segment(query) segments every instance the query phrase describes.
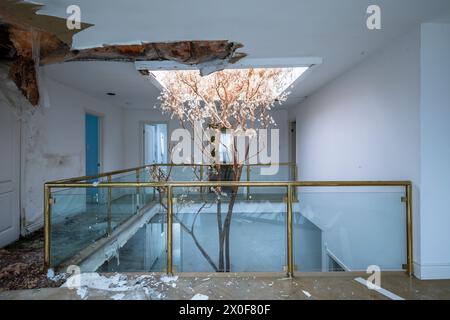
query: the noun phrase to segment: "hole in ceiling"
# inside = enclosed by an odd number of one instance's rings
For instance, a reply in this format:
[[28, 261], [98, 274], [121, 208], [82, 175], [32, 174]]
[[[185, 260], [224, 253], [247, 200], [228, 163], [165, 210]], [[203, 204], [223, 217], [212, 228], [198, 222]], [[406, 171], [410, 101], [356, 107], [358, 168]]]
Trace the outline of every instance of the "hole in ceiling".
[[[264, 70], [271, 69], [280, 71], [281, 82], [280, 80], [281, 85], [277, 86], [273, 86], [273, 94], [278, 96], [287, 90], [310, 68], [308, 67], [288, 67], [284, 68], [253, 68], [231, 69], [226, 69], [218, 72], [234, 73], [238, 73], [252, 69], [257, 72]], [[187, 75], [198, 76], [200, 72], [199, 70], [148, 70], [150, 77], [156, 80], [159, 85], [162, 89], [167, 88], [167, 84], [174, 80], [172, 79], [176, 73], [182, 73]], [[212, 74], [201, 77], [201, 81], [205, 83], [205, 84], [211, 81], [214, 81], [214, 73]]]

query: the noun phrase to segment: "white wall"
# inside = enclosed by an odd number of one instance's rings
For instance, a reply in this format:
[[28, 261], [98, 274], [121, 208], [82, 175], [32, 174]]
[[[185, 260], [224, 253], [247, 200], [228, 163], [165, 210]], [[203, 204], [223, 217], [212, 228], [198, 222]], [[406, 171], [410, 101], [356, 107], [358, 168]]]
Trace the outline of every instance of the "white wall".
[[22, 131], [22, 197], [21, 201], [25, 232], [31, 231], [43, 225], [43, 183], [48, 181], [85, 175], [85, 112], [90, 111], [102, 116], [103, 122], [102, 134], [103, 140], [103, 171], [109, 171], [123, 168], [123, 142], [122, 109], [116, 106], [108, 105], [81, 92], [65, 86], [50, 79], [46, 79], [44, 92], [48, 95], [47, 107], [29, 108], [23, 112]]
[[305, 100], [297, 109], [297, 159], [300, 170], [300, 177], [304, 180], [365, 180], [389, 179], [393, 180], [412, 179], [416, 182], [419, 177], [419, 77], [419, 34], [418, 29], [385, 50], [377, 53], [353, 69]]
[[450, 145], [449, 141], [450, 135], [450, 24], [423, 24], [421, 30], [421, 107], [420, 111], [421, 153], [421, 199], [420, 203], [421, 247], [421, 261], [416, 266], [421, 278], [431, 279], [442, 278], [450, 278]]
[[[420, 68], [420, 32], [417, 28], [382, 50], [368, 57], [364, 61], [309, 97], [296, 108], [297, 136], [297, 161], [300, 179], [305, 180], [412, 180], [414, 185], [414, 258], [420, 261], [419, 216], [420, 154]], [[320, 68], [327, 68], [326, 62]]]

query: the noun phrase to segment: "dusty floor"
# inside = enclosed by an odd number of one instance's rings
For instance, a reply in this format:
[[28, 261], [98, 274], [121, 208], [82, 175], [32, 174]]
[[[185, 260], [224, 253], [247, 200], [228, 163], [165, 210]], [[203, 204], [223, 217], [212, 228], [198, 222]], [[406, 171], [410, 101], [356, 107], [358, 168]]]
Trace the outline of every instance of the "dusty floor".
[[61, 285], [61, 281], [55, 282], [48, 279], [46, 273], [43, 268], [43, 247], [44, 243], [42, 229], [26, 237], [3, 249], [0, 249], [0, 292], [7, 290], [32, 289], [46, 287], [57, 287]]
[[[81, 281], [81, 285], [75, 289], [61, 288], [52, 288], [2, 292], [0, 296], [0, 300], [20, 299], [85, 300], [111, 299], [116, 300], [172, 300], [176, 299], [187, 300], [244, 300], [248, 299], [257, 300], [306, 300], [330, 299], [347, 300], [353, 299], [364, 300], [385, 300], [390, 298], [369, 288], [354, 280], [358, 276], [353, 274], [341, 275], [307, 276], [299, 276], [294, 279], [272, 276], [245, 276], [239, 275], [205, 276], [199, 277], [191, 276], [169, 277], [157, 275], [111, 275], [107, 277], [96, 274], [89, 274]], [[450, 280], [442, 281], [420, 281], [400, 273], [394, 274], [382, 274], [382, 279], [381, 287], [405, 299], [450, 299]]]
[[[239, 274], [184, 274], [180, 276], [170, 277], [153, 274], [108, 274], [103, 276], [96, 274], [82, 275], [80, 285], [75, 289], [62, 288], [63, 281], [54, 281], [47, 278], [47, 274], [43, 269], [43, 235], [41, 230], [5, 248], [0, 250], [0, 300], [19, 299], [112, 299], [116, 300], [139, 299], [150, 299], [154, 300], [165, 299], [209, 299], [213, 300], [229, 299], [233, 300], [250, 299], [259, 300], [282, 299], [389, 299], [384, 295], [368, 288], [354, 279], [366, 276], [346, 273], [322, 274], [302, 274], [293, 279], [287, 279], [282, 276], [268, 275], [251, 276]], [[382, 273], [381, 287], [404, 299], [443, 299], [450, 300], [450, 280], [434, 281], [422, 281], [407, 276], [403, 273]]]

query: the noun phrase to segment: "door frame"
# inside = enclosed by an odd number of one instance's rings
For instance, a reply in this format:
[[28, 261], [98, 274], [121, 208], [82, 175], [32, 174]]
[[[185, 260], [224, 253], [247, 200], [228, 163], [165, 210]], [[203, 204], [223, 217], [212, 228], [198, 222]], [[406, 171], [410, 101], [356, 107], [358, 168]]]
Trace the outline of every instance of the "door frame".
[[140, 131], [139, 136], [139, 146], [140, 144], [139, 151], [139, 165], [144, 167], [145, 163], [145, 155], [144, 151], [145, 145], [145, 125], [151, 125], [166, 124], [167, 130], [167, 137], [166, 146], [168, 162], [170, 163], [171, 156], [169, 148], [170, 146], [170, 121], [147, 121], [143, 120], [145, 121], [140, 121], [139, 128]]

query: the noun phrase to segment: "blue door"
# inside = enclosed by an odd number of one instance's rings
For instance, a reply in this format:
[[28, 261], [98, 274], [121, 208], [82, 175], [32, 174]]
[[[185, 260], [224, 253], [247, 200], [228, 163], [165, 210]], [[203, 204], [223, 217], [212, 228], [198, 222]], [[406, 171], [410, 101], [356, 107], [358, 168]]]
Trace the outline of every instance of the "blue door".
[[[100, 125], [100, 121], [99, 117], [91, 114], [85, 114], [85, 134], [86, 160], [85, 158], [86, 166], [86, 175], [89, 176], [98, 175], [100, 167], [99, 154], [99, 143], [100, 137], [99, 133]], [[89, 188], [87, 192], [88, 197], [88, 201], [96, 201], [98, 198], [98, 192], [97, 188]]]

